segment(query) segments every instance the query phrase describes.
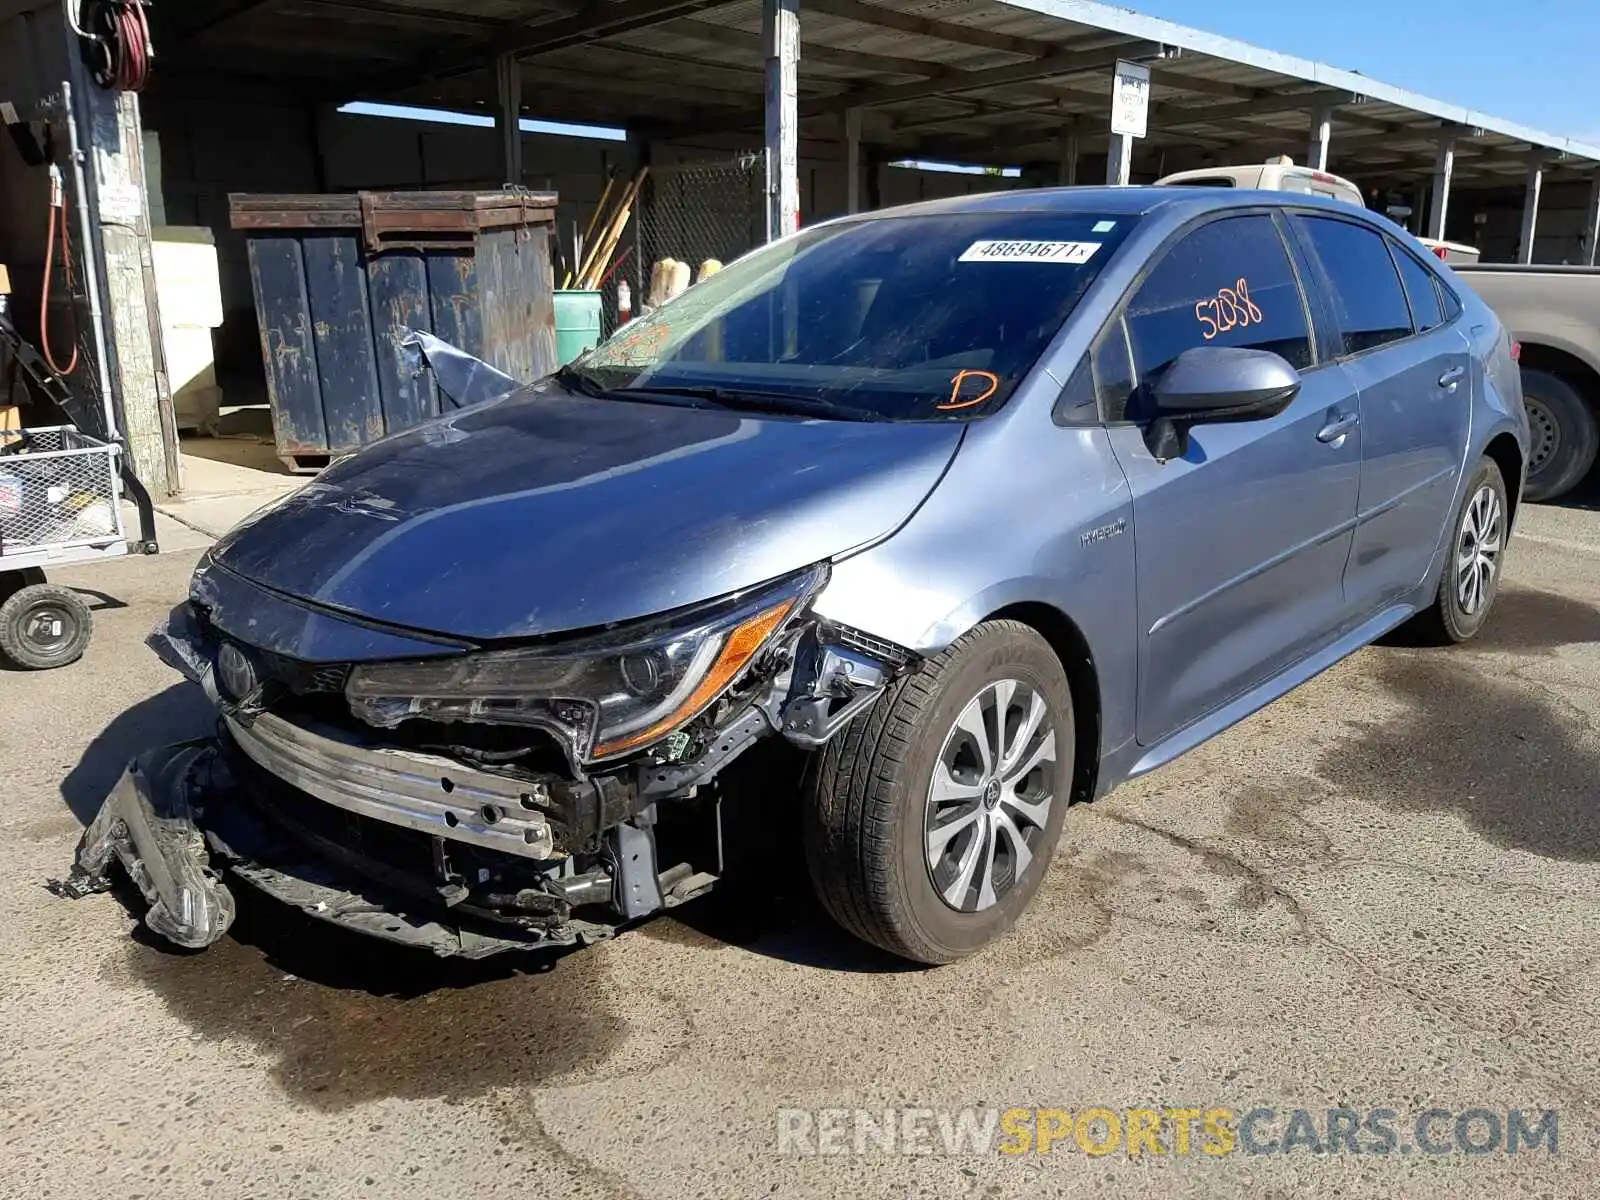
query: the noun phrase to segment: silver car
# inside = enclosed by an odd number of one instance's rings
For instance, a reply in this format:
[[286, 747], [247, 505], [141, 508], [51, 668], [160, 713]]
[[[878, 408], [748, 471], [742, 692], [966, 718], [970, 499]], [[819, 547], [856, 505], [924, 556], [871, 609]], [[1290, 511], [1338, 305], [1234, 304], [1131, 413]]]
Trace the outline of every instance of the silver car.
[[786, 739], [807, 751], [804, 844], [818, 895], [845, 929], [903, 958], [940, 964], [978, 950], [1020, 917], [1046, 873], [1066, 809], [1175, 758], [1403, 622], [1443, 643], [1473, 637], [1495, 602], [1529, 440], [1511, 346], [1496, 317], [1402, 230], [1353, 206], [1288, 193], [1164, 187], [1010, 192], [896, 209], [810, 227], [730, 265], [543, 382], [375, 444], [227, 536], [204, 561], [157, 647], [207, 689], [222, 714], [218, 738], [140, 756], [86, 836], [72, 890], [101, 887], [113, 856], [134, 868], [160, 932], [194, 946], [221, 936], [239, 882], [358, 931], [455, 955], [586, 942], [705, 891], [729, 870], [720, 822], [731, 795], [723, 770], [762, 739]]

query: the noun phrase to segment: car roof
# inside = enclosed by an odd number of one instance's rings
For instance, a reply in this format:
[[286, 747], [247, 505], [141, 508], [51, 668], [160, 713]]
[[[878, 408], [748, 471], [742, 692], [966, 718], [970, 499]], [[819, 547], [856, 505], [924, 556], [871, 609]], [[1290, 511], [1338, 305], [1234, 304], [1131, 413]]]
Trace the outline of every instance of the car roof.
[[1247, 207], [1316, 207], [1339, 213], [1371, 213], [1342, 199], [1285, 191], [1172, 185], [1137, 185], [1131, 186], [1028, 188], [982, 193], [925, 201], [863, 214], [867, 219], [899, 216], [974, 213], [1016, 213], [1144, 216], [1167, 210], [1182, 210], [1174, 215], [1191, 216], [1210, 210]]

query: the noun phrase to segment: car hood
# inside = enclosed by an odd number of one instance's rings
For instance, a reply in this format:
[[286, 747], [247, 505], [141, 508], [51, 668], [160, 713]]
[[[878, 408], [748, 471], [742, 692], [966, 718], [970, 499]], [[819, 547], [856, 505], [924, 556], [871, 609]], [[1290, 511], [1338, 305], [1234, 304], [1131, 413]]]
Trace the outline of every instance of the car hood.
[[547, 382], [378, 442], [235, 528], [212, 551], [221, 565], [276, 592], [404, 628], [481, 641], [526, 637], [611, 624], [715, 598], [882, 539], [906, 520], [940, 479], [962, 438], [962, 424], [810, 420], [571, 395]]

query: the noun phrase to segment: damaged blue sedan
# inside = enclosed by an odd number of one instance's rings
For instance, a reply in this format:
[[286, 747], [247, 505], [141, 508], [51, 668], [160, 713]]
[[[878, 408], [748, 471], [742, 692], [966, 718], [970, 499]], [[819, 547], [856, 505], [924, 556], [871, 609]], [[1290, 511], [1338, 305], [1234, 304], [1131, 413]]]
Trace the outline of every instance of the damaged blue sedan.
[[1492, 608], [1524, 474], [1528, 436], [1510, 340], [1492, 313], [1407, 235], [1377, 215], [1307, 196], [1162, 187], [1009, 192], [916, 206], [818, 225], [758, 250], [641, 318], [553, 377], [374, 444], [235, 529], [207, 554], [155, 647], [206, 691], [220, 714], [216, 737], [142, 754], [87, 832], [67, 892], [97, 891], [119, 859], [150, 901], [150, 927], [189, 947], [221, 937], [242, 884], [353, 930], [454, 955], [588, 942], [708, 890], [725, 873], [720, 774], [762, 739], [785, 739], [809, 752], [803, 845], [821, 902], [847, 930], [903, 958], [939, 964], [970, 954], [1010, 928], [1041, 886], [1068, 808], [1171, 760], [1403, 622], [1440, 643], [1472, 638]]

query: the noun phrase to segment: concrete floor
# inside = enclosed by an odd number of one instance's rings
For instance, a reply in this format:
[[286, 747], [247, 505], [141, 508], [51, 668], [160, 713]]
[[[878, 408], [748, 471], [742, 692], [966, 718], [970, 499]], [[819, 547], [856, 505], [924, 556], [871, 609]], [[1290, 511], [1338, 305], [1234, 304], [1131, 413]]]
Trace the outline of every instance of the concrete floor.
[[[1597, 1194], [1600, 1062], [1600, 517], [1581, 508], [1530, 508], [1511, 553], [1508, 588], [1483, 639], [1467, 650], [1368, 649], [1203, 749], [1096, 805], [1072, 809], [1046, 890], [1014, 936], [971, 961], [938, 970], [908, 970], [835, 934], [808, 899], [792, 865], [540, 971], [531, 963], [449, 964], [345, 937], [283, 911], [246, 903], [234, 936], [201, 954], [178, 954], [150, 940], [113, 896], [61, 902], [40, 885], [67, 868], [80, 827], [135, 749], [205, 729], [207, 711], [138, 641], [183, 593], [194, 550], [59, 575], [99, 595], [98, 636], [82, 664], [50, 674], [0, 673], [0, 775], [8, 784], [0, 842], [0, 1196], [345, 1197], [1148, 1196], [1590, 1197]], [[1067, 1141], [1046, 1154], [822, 1157], [778, 1153], [779, 1108], [1061, 1107], [1395, 1108], [1403, 1138], [1422, 1109], [1559, 1109], [1559, 1150], [1465, 1155], [1087, 1156]]]

